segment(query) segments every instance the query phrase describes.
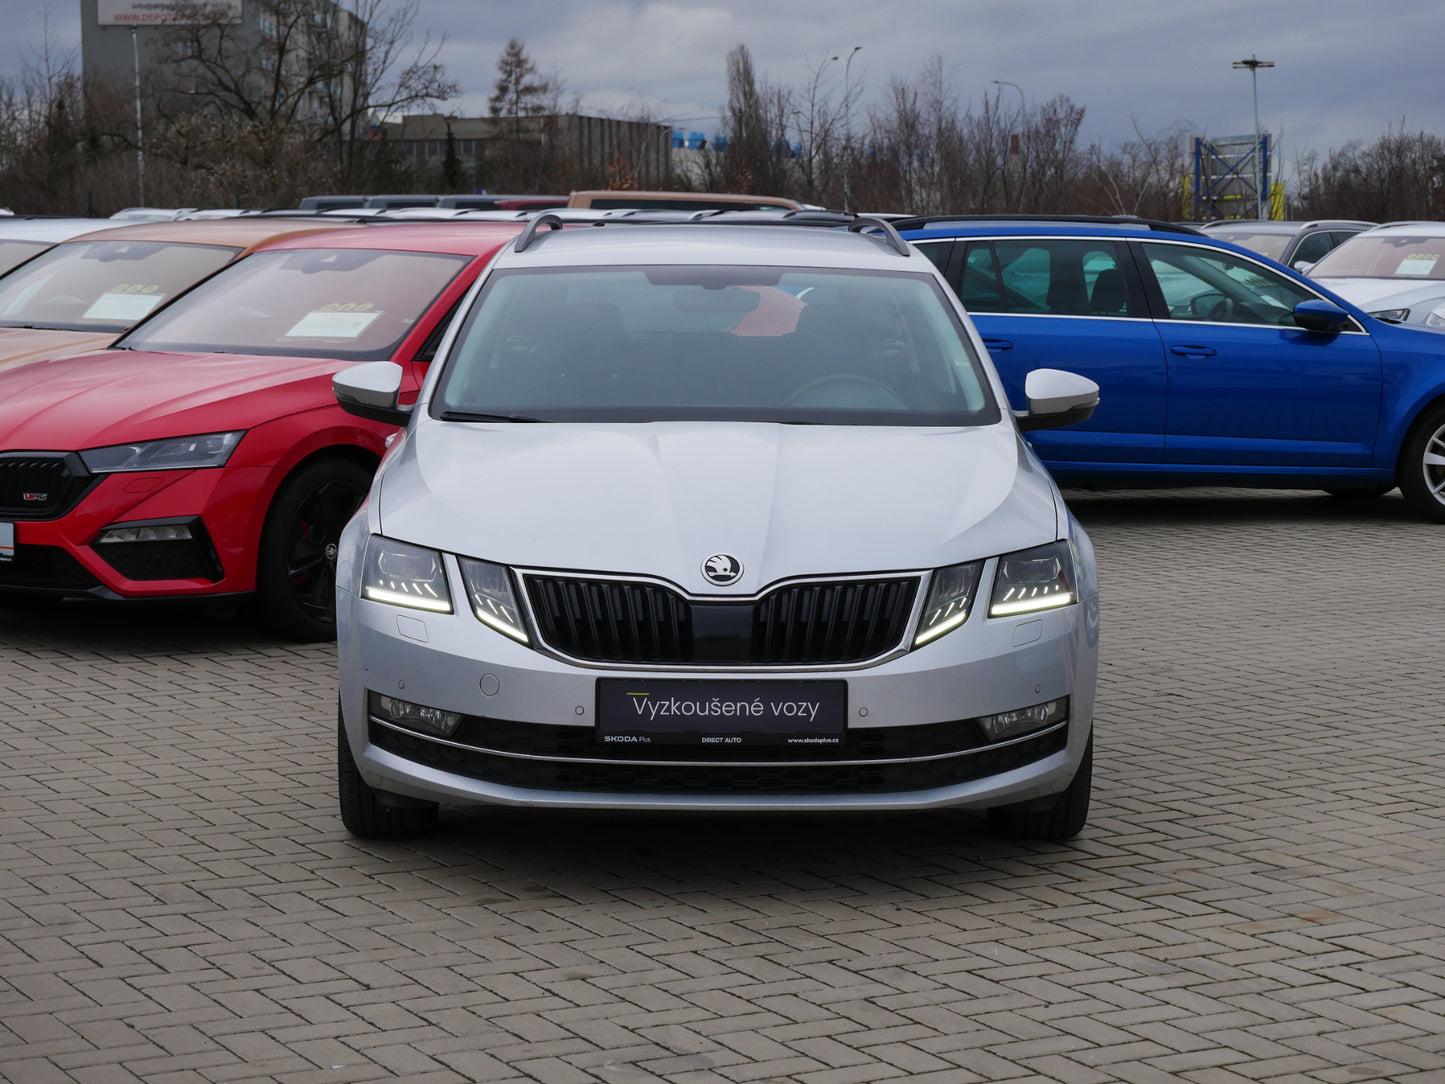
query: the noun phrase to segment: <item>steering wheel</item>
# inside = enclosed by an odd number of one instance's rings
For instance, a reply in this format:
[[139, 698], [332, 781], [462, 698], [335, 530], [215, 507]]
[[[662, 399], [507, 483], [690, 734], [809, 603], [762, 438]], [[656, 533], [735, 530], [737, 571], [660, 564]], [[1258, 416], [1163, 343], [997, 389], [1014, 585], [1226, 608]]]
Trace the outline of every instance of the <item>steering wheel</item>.
[[793, 392], [783, 404], [787, 407], [800, 406], [841, 409], [874, 409], [907, 410], [907, 404], [895, 391], [879, 380], [856, 374], [829, 374], [815, 379]]

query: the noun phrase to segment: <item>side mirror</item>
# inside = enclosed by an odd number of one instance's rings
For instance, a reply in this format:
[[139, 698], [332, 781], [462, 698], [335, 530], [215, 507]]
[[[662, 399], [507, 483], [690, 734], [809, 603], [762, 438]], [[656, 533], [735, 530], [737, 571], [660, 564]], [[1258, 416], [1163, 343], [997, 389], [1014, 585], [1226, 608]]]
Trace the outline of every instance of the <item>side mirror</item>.
[[351, 366], [342, 370], [333, 377], [333, 392], [339, 404], [346, 412], [362, 418], [399, 426], [405, 425], [411, 416], [412, 408], [399, 406], [399, 396], [403, 373], [402, 367], [391, 362], [370, 362]]
[[1083, 422], [1091, 416], [1099, 402], [1100, 388], [1094, 381], [1074, 373], [1055, 369], [1040, 369], [1029, 372], [1025, 379], [1025, 392], [1028, 402], [1028, 411], [1015, 414], [1020, 430], [1025, 431], [1059, 427]]
[[1305, 330], [1329, 333], [1339, 333], [1352, 319], [1347, 312], [1334, 303], [1321, 299], [1312, 299], [1298, 303], [1293, 310], [1293, 316], [1296, 324]]

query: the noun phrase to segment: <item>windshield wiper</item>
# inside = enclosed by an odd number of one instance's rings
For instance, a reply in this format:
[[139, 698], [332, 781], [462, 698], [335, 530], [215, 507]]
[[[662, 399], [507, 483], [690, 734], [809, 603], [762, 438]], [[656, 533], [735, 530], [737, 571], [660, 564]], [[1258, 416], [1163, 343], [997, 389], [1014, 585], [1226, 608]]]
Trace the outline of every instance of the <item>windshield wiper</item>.
[[511, 422], [532, 423], [541, 422], [545, 419], [514, 413], [479, 413], [449, 410], [442, 412], [439, 416], [440, 420], [447, 421], [476, 422], [499, 421]]

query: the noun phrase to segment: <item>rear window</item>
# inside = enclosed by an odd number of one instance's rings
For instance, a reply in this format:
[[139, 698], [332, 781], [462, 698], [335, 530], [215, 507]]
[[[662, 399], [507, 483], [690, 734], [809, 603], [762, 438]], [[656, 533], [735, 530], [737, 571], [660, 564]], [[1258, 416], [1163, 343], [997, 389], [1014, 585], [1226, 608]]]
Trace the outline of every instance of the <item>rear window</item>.
[[0, 325], [87, 331], [125, 331], [164, 303], [231, 261], [241, 250], [223, 246], [137, 241], [96, 241], [59, 244], [0, 280]]
[[442, 292], [469, 262], [470, 257], [448, 254], [345, 249], [276, 250], [253, 253], [117, 344], [130, 348], [174, 352], [220, 352], [367, 360], [388, 360]]
[[493, 275], [467, 317], [450, 355], [430, 411], [442, 420], [501, 415], [550, 420], [656, 421], [697, 419], [897, 425], [966, 425], [992, 423], [1001, 417], [953, 309], [931, 275], [745, 266], [661, 266], [612, 268], [511, 270]]

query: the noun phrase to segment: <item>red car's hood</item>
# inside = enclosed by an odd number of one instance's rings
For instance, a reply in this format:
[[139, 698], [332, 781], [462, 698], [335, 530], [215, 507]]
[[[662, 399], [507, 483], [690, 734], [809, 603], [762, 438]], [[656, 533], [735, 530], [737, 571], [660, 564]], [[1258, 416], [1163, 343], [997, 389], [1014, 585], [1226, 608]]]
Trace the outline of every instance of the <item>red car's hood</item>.
[[0, 371], [45, 358], [58, 358], [102, 349], [118, 338], [117, 332], [93, 332], [8, 327], [0, 329]]
[[109, 350], [80, 356], [35, 362], [0, 372], [0, 450], [73, 450], [168, 437], [247, 428], [297, 411], [333, 405], [330, 377], [350, 363], [329, 359], [217, 354], [183, 354]]

